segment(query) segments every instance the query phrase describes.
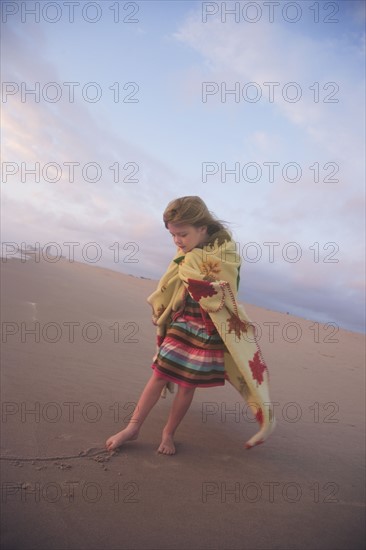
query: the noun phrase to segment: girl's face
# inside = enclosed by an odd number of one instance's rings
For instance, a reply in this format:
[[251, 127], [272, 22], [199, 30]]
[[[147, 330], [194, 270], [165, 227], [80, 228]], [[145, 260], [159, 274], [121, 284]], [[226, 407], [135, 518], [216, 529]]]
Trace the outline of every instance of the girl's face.
[[175, 245], [179, 247], [184, 253], [187, 253], [198, 245], [204, 242], [207, 236], [207, 226], [199, 227], [198, 228], [192, 225], [184, 224], [173, 224], [169, 222], [167, 225], [169, 231], [173, 238]]

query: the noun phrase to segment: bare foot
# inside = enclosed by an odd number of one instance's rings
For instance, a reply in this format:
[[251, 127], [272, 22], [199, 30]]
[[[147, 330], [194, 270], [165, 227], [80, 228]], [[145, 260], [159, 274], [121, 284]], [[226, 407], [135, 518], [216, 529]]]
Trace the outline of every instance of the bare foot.
[[173, 436], [168, 434], [163, 433], [162, 440], [160, 445], [158, 449], [158, 453], [169, 455], [173, 455], [176, 451], [175, 446], [173, 440]]
[[110, 437], [106, 442], [106, 447], [108, 451], [114, 450], [120, 446], [127, 441], [136, 440], [138, 436], [138, 432], [134, 429], [129, 428], [125, 428], [125, 429]]

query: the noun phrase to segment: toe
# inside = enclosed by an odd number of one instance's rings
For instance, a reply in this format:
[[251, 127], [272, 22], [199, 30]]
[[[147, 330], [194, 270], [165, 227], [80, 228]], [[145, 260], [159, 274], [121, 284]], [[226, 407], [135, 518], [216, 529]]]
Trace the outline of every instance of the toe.
[[109, 451], [114, 449], [114, 441], [112, 440], [108, 440], [107, 443], [107, 450], [109, 450]]

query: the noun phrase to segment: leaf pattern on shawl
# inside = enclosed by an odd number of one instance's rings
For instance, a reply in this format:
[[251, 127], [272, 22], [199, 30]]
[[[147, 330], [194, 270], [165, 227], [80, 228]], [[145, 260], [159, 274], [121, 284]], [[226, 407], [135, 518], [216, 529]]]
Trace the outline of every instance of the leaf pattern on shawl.
[[260, 406], [255, 416], [256, 418], [261, 427], [263, 424], [263, 412]]
[[248, 327], [251, 325], [245, 321], [243, 321], [234, 313], [230, 313], [230, 317], [227, 319], [229, 332], [230, 334], [233, 330], [240, 341], [241, 335], [241, 333], [247, 333], [248, 331]]
[[257, 381], [259, 385], [263, 382], [264, 378], [263, 377], [263, 373], [266, 369], [266, 364], [262, 363], [260, 358], [259, 351], [257, 351], [254, 355], [253, 359], [249, 361], [249, 365], [251, 369], [253, 377], [253, 379]]
[[246, 400], [249, 393], [249, 389], [244, 377], [242, 375], [236, 377], [240, 385], [240, 387], [239, 391]]
[[218, 293], [213, 287], [211, 283], [207, 281], [202, 280], [188, 279], [188, 290], [191, 294], [194, 300], [198, 302], [201, 297], [210, 297]]
[[215, 281], [219, 279], [218, 275], [221, 271], [221, 266], [220, 268], [221, 261], [212, 259], [208, 259], [200, 265], [200, 272], [204, 275], [203, 279], [209, 281]]

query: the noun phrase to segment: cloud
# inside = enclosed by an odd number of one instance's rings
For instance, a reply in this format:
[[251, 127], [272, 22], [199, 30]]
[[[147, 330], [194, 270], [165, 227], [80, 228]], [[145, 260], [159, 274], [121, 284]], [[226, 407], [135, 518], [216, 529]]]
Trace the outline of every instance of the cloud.
[[[219, 16], [202, 23], [199, 11], [187, 19], [173, 35], [176, 40], [190, 47], [201, 56], [201, 72], [197, 68], [197, 63], [182, 74], [181, 80], [187, 90], [189, 86], [189, 78], [193, 76], [191, 83], [197, 92], [196, 98], [200, 98], [200, 89], [204, 80], [227, 84], [227, 89], [232, 89], [236, 81], [243, 85], [249, 82], [257, 83], [267, 102], [269, 97], [269, 83], [278, 83], [278, 86], [273, 84], [273, 108], [294, 125], [303, 128], [310, 138], [316, 140], [325, 150], [343, 156], [354, 151], [355, 144], [359, 147], [359, 140], [354, 139], [355, 129], [357, 130], [356, 138], [362, 135], [363, 126], [359, 111], [363, 101], [363, 88], [362, 73], [358, 72], [357, 63], [363, 63], [360, 51], [363, 36], [358, 36], [353, 40], [349, 39], [349, 33], [345, 32], [333, 39], [326, 35], [309, 35], [307, 27], [262, 21], [257, 24], [242, 26], [230, 18], [223, 24]], [[291, 99], [297, 96], [295, 86], [285, 87], [292, 82], [296, 83], [302, 100], [292, 103]], [[341, 101], [341, 109], [334, 103], [323, 103], [335, 100]], [[222, 107], [218, 93], [216, 105]]]
[[[9, 97], [3, 107], [4, 129], [3, 158], [5, 163], [15, 163], [19, 170], [15, 176], [9, 175], [2, 190], [4, 202], [7, 206], [5, 218], [9, 228], [24, 215], [36, 233], [35, 238], [47, 239], [61, 233], [63, 229], [83, 232], [95, 227], [109, 227], [109, 233], [114, 239], [131, 233], [141, 239], [145, 231], [151, 231], [157, 213], [178, 178], [169, 167], [141, 148], [132, 144], [103, 125], [83, 102], [72, 104], [66, 101], [50, 104], [43, 101], [35, 102], [33, 97], [28, 96], [26, 102], [20, 100], [20, 93]], [[4, 46], [9, 59], [3, 74], [6, 82], [26, 82], [30, 88], [32, 82], [60, 82], [56, 61], [54, 65], [45, 59], [46, 41], [42, 27], [23, 25], [24, 28], [14, 28], [9, 24], [5, 30]], [[123, 180], [132, 170], [124, 165], [131, 161], [135, 162], [139, 170], [137, 176], [139, 181], [134, 183]], [[102, 175], [101, 179], [95, 182], [91, 181], [96, 173], [92, 166], [83, 176], [82, 170], [88, 162], [99, 165]], [[48, 163], [55, 163], [61, 171], [60, 181], [50, 182], [58, 171], [51, 167], [47, 172], [42, 173]], [[109, 167], [118, 159], [120, 171], [119, 182], [114, 181], [114, 173]], [[40, 166], [40, 182], [36, 183], [34, 175], [25, 171], [34, 169], [36, 161]], [[69, 162], [79, 162], [78, 166], [71, 168]], [[22, 174], [26, 180], [21, 183]], [[114, 227], [114, 220], [119, 220]]]
[[[62, 168], [61, 181], [35, 183], [31, 175], [22, 184], [19, 173], [3, 186], [3, 240], [39, 242], [98, 242], [103, 250], [103, 265], [122, 271], [158, 279], [176, 250], [162, 222], [162, 211], [169, 201], [184, 194], [199, 194], [219, 217], [234, 221], [234, 233], [238, 241], [281, 242], [298, 241], [305, 257], [296, 265], [281, 261], [271, 264], [266, 260], [243, 268], [243, 297], [280, 309], [303, 311], [315, 316], [344, 319], [351, 323], [361, 322], [359, 312], [362, 295], [360, 259], [362, 219], [360, 193], [362, 113], [358, 107], [363, 88], [357, 72], [361, 40], [357, 34], [350, 40], [344, 35], [334, 38], [307, 35], [305, 31], [267, 25], [238, 26], [213, 22], [203, 25], [195, 13], [178, 24], [178, 29], [170, 43], [172, 50], [178, 45], [185, 69], [173, 64], [164, 70], [158, 67], [154, 82], [172, 83], [169, 93], [176, 93], [177, 105], [167, 105], [164, 96], [154, 98], [154, 128], [147, 114], [139, 119], [141, 140], [131, 137], [122, 110], [109, 111], [113, 106], [62, 101], [56, 103], [20, 101], [19, 95], [9, 97], [4, 106], [3, 160], [28, 166], [57, 162]], [[273, 185], [265, 180], [257, 184], [223, 184], [218, 180], [206, 185], [186, 175], [203, 152], [210, 158], [211, 151], [221, 154], [221, 160], [290, 161], [300, 161], [305, 168], [318, 161], [321, 167], [329, 160], [340, 164], [340, 184], [314, 184], [310, 170], [299, 184], [276, 181]], [[220, 102], [204, 105], [199, 100], [202, 80], [268, 82], [298, 80], [304, 90], [315, 78], [322, 82], [335, 79], [342, 83], [340, 104], [316, 104], [308, 99], [295, 104], [281, 100], [273, 104], [229, 106]], [[41, 25], [6, 25], [3, 41], [7, 62], [2, 79], [11, 82], [60, 82], [61, 65], [57, 47]], [[308, 247], [319, 241], [321, 260], [326, 253], [322, 246], [329, 241], [339, 242], [341, 263], [333, 269], [314, 265], [313, 252]], [[138, 183], [116, 182], [110, 166], [117, 160], [122, 174], [125, 163], [133, 161], [139, 165]], [[103, 174], [99, 181], [87, 181], [82, 175], [82, 167], [89, 162], [99, 163]], [[144, 133], [155, 137], [162, 144], [159, 158], [151, 153], [155, 144], [142, 146]], [[116, 241], [120, 245], [121, 261], [115, 265], [111, 248]], [[79, 162], [73, 183], [65, 164], [72, 161]], [[135, 243], [138, 262], [126, 262], [131, 251], [128, 243]], [[94, 37], [84, 29], [85, 56]], [[105, 122], [107, 110], [118, 122], [113, 128]], [[169, 153], [173, 150], [181, 164], [171, 167]], [[112, 57], [103, 42], [99, 56]], [[70, 69], [77, 73], [81, 57]], [[180, 109], [179, 96], [184, 100], [184, 110]], [[192, 144], [191, 153], [181, 144]], [[184, 119], [174, 118], [179, 110]], [[175, 131], [167, 134], [168, 123]]]

